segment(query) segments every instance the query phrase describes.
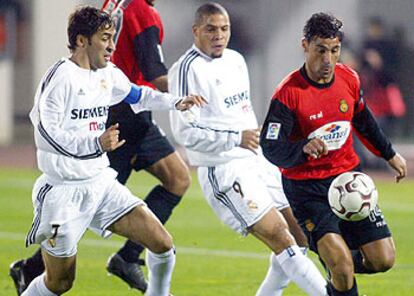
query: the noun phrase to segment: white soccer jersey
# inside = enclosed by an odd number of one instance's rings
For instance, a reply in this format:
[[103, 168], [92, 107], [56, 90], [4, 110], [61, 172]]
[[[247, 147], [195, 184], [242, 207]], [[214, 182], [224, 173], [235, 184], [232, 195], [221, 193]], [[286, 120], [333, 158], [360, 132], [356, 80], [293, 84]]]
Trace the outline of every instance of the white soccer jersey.
[[[86, 180], [98, 175], [104, 169], [109, 166], [108, 158], [101, 148], [98, 139], [104, 131], [109, 107], [122, 101], [131, 92], [131, 84], [126, 76], [110, 62], [105, 68], [94, 71], [81, 68], [67, 58], [63, 58], [46, 72], [39, 85], [35, 97], [34, 107], [29, 115], [34, 126], [35, 141], [37, 148], [37, 159], [39, 169], [51, 179], [60, 182]], [[144, 108], [153, 109], [172, 109], [179, 98], [158, 92], [146, 87], [142, 87], [138, 90], [141, 92], [140, 101], [130, 106], [136, 112]]]
[[202, 108], [194, 107], [188, 111], [180, 113], [174, 111], [170, 112], [171, 126], [174, 136], [177, 142], [187, 148], [187, 154], [190, 164], [196, 166], [212, 166], [226, 162], [232, 159], [252, 156], [254, 154], [249, 150], [240, 148], [242, 130], [258, 128], [258, 124], [252, 106], [250, 98], [250, 88], [248, 72], [244, 58], [238, 52], [228, 49], [224, 50], [222, 57], [212, 59], [200, 51], [194, 44], [171, 68], [168, 75], [169, 79], [169, 89], [170, 93], [181, 96], [189, 94], [195, 94], [203, 96], [209, 103]]

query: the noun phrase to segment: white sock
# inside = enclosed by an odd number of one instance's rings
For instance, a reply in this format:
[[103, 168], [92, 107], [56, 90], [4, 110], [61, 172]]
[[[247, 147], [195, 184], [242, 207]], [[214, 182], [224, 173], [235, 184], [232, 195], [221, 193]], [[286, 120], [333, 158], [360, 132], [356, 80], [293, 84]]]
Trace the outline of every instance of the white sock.
[[59, 295], [55, 294], [49, 290], [46, 286], [44, 281], [45, 273], [43, 273], [43, 274], [37, 277], [31, 282], [27, 288], [21, 295], [22, 296], [57, 296]]
[[[271, 252], [270, 259], [270, 264], [267, 275], [256, 293], [256, 296], [280, 296], [283, 294], [283, 290], [287, 287], [290, 281], [289, 277], [285, 273], [278, 262], [275, 254]], [[307, 247], [300, 247], [300, 249], [305, 256], [307, 253]]]
[[170, 287], [171, 279], [175, 263], [175, 251], [173, 247], [172, 249], [164, 253], [158, 254], [152, 252], [147, 249], [147, 260], [149, 271], [149, 276], [148, 287], [145, 296], [168, 296], [170, 291]]
[[289, 277], [285, 273], [277, 260], [275, 253], [271, 253], [270, 258], [270, 265], [267, 274], [258, 291], [256, 292], [256, 296], [281, 296], [283, 292], [284, 288], [286, 288], [290, 281]]
[[314, 296], [326, 296], [327, 294], [326, 281], [311, 260], [305, 256], [297, 245], [292, 245], [286, 249], [276, 256], [277, 260], [285, 273], [290, 279], [294, 282], [304, 291], [309, 295]]

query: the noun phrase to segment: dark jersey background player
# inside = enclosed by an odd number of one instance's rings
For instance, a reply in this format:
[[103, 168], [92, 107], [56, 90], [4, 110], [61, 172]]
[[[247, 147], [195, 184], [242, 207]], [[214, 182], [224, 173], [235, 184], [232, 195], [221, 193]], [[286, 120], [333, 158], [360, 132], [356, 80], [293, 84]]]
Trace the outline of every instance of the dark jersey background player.
[[382, 272], [392, 268], [395, 258], [395, 247], [389, 229], [379, 208], [372, 212], [370, 217], [358, 222], [349, 222], [341, 220], [331, 211], [327, 198], [328, 187], [336, 176], [347, 171], [358, 170], [359, 160], [352, 146], [352, 134], [354, 130], [372, 152], [386, 160], [391, 167], [397, 171], [397, 182], [406, 176], [407, 169], [405, 160], [396, 152], [377, 124], [361, 95], [359, 77], [353, 70], [344, 65], [338, 63], [343, 35], [341, 31], [342, 23], [331, 15], [320, 13], [314, 15], [306, 22], [302, 44], [305, 55], [305, 65], [287, 76], [276, 89], [261, 134], [261, 144], [265, 156], [273, 163], [282, 168], [284, 190], [291, 204], [295, 215], [308, 237], [311, 249], [318, 253], [331, 275], [330, 287], [332, 295], [358, 295], [354, 272], [363, 273]]
[[[160, 180], [161, 184], [153, 188], [144, 201], [163, 224], [167, 221], [176, 205], [180, 202], [182, 196], [190, 185], [190, 179], [188, 168], [154, 122], [150, 111], [146, 111], [135, 114], [127, 104], [122, 103], [110, 108], [107, 127], [119, 122], [120, 138], [127, 141], [120, 149], [108, 154], [110, 165], [119, 173], [117, 178], [120, 183], [125, 184], [132, 171], [138, 171], [144, 169]], [[114, 17], [117, 26], [116, 49], [111, 60], [126, 74], [131, 81], [139, 85], [146, 85], [164, 91], [168, 90], [167, 70], [164, 64], [161, 49], [161, 45], [163, 38], [163, 27], [159, 14], [153, 6], [154, 0], [135, 0], [131, 1], [113, 0], [106, 0], [102, 8]], [[128, 240], [122, 248], [109, 259], [107, 269], [110, 273], [117, 275], [132, 287], [145, 292], [147, 284], [141, 268], [144, 263], [139, 257], [145, 248]], [[39, 250], [29, 259], [17, 261], [11, 265], [10, 272], [19, 294], [25, 289], [32, 279], [43, 272], [44, 268]]]

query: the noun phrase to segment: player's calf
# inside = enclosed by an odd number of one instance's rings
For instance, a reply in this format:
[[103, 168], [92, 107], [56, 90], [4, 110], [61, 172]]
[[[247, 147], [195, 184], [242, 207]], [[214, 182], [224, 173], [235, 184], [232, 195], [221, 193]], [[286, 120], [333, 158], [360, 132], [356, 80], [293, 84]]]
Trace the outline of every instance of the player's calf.
[[340, 235], [335, 233], [328, 233], [323, 236], [317, 243], [318, 251], [319, 255], [329, 270], [331, 276], [331, 280], [334, 287], [339, 291], [345, 291], [349, 290], [353, 287], [354, 283], [354, 266], [351, 253], [348, 248], [346, 244]]
[[273, 208], [249, 229], [251, 233], [271, 248], [276, 255], [276, 259], [280, 265], [284, 273], [304, 291], [311, 296], [323, 296], [327, 295], [327, 283], [311, 260], [305, 256], [297, 245], [293, 237], [288, 231], [287, 224], [280, 212]]

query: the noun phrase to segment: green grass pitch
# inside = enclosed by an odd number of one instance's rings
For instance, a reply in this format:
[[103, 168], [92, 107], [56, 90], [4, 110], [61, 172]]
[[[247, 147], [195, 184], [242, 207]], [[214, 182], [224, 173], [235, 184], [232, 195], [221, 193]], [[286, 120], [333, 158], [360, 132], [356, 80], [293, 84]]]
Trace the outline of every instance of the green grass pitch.
[[[177, 251], [177, 262], [172, 285], [172, 293], [176, 296], [253, 296], [267, 270], [269, 251], [252, 237], [243, 238], [234, 233], [219, 222], [205, 201], [194, 173], [193, 184], [180, 205], [166, 226], [173, 236]], [[399, 185], [393, 184], [391, 174], [388, 181], [377, 181], [380, 204], [393, 233], [397, 248], [397, 261], [395, 267], [389, 272], [372, 276], [358, 276], [360, 294], [371, 296], [405, 296], [414, 295], [414, 254], [413, 250], [414, 237], [412, 229], [414, 224], [414, 181], [405, 180]], [[0, 295], [16, 295], [13, 284], [8, 274], [9, 264], [16, 259], [26, 257], [37, 249], [33, 246], [27, 249], [24, 246], [24, 239], [32, 220], [31, 189], [34, 181], [39, 173], [35, 170], [7, 169], [2, 168], [0, 174]], [[115, 277], [108, 277], [105, 268], [107, 258], [122, 245], [123, 239], [115, 236], [108, 240], [104, 240], [89, 231], [80, 242], [78, 255], [77, 278], [73, 289], [65, 295], [111, 295], [141, 295], [135, 290], [129, 290], [126, 284]], [[152, 188], [156, 181], [146, 173], [132, 175], [128, 185], [135, 194], [142, 197]], [[283, 295], [305, 295], [292, 283]], [[316, 263], [315, 255], [310, 255]]]

